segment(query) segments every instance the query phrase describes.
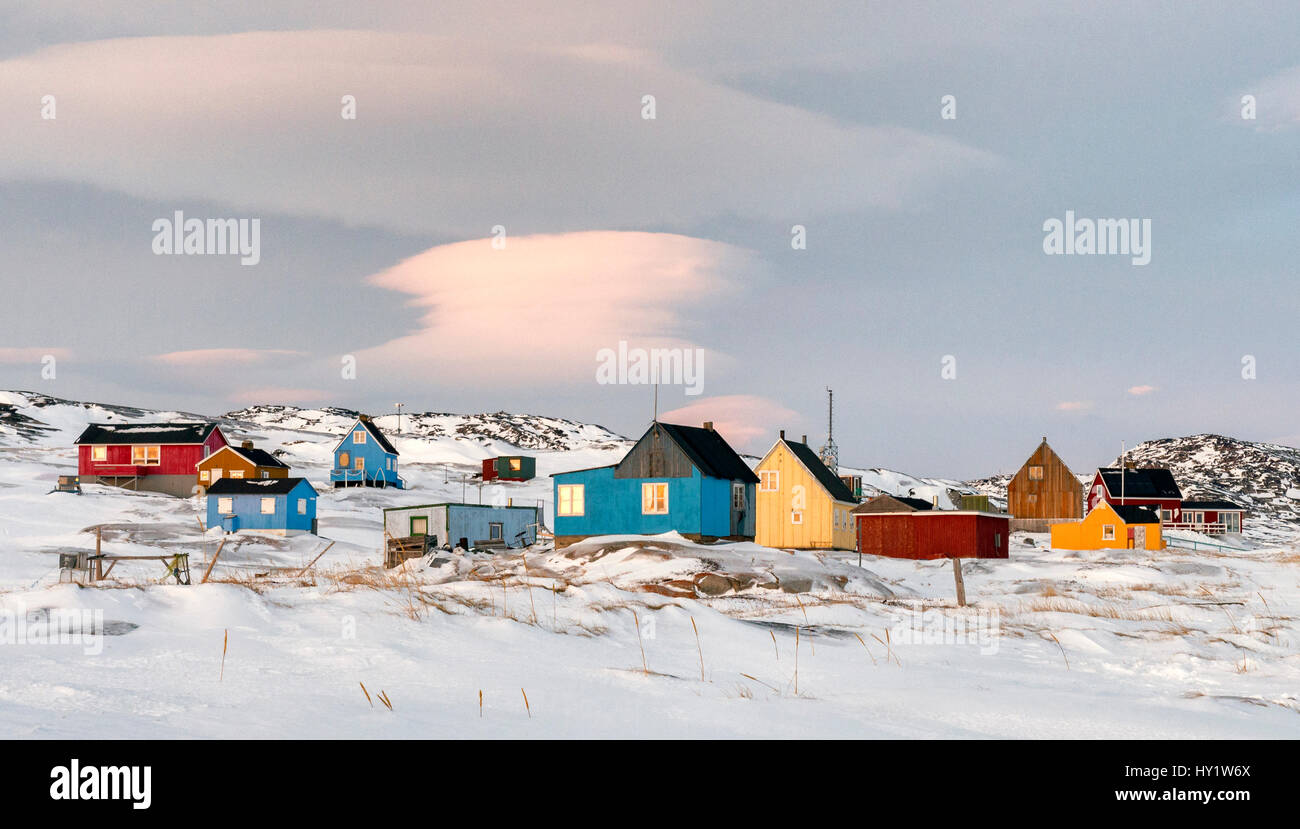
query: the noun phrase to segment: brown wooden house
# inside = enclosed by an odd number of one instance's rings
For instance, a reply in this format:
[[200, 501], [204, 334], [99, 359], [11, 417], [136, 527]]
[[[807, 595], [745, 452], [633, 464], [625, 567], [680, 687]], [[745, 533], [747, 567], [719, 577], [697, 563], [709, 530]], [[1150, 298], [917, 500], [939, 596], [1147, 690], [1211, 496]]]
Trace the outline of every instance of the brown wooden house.
[[243, 441], [239, 447], [228, 445], [213, 453], [196, 464], [199, 485], [206, 488], [216, 481], [222, 479], [276, 479], [289, 477], [289, 467], [277, 458], [264, 450], [254, 448], [252, 441]]
[[[1069, 468], [1051, 448], [1045, 438], [1007, 485], [1008, 511], [1018, 521], [1040, 523], [1037, 531], [1046, 531], [1047, 522], [1059, 520], [1077, 520], [1083, 518], [1083, 486]], [[1015, 528], [1031, 529], [1027, 525]]]

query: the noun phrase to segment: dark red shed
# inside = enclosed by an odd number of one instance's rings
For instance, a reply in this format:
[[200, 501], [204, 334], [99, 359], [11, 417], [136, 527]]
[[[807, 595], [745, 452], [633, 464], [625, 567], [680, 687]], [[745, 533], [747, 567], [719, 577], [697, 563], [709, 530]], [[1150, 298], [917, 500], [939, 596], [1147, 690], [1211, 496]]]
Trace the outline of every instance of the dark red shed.
[[1010, 528], [1008, 515], [983, 512], [930, 509], [889, 512], [861, 512], [856, 514], [858, 551], [864, 554], [911, 559], [974, 558], [1008, 558]]

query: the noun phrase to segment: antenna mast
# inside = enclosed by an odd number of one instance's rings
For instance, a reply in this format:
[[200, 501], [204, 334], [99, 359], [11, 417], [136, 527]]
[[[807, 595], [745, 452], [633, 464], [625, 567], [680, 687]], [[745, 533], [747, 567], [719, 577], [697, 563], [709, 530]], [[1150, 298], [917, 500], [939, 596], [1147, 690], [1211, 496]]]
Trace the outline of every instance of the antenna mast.
[[827, 386], [828, 400], [828, 429], [826, 442], [820, 449], [819, 456], [825, 466], [829, 468], [832, 473], [838, 474], [838, 448], [834, 441], [833, 434], [833, 390]]

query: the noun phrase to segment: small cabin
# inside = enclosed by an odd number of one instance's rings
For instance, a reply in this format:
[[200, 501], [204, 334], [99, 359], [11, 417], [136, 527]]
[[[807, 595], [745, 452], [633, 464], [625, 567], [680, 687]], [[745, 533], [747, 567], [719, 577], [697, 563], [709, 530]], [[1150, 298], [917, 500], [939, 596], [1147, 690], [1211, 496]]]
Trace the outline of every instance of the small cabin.
[[184, 497], [192, 496], [196, 483], [196, 464], [229, 443], [216, 423], [171, 422], [167, 423], [93, 423], [88, 425], [78, 438], [78, 474], [83, 484], [99, 483], [142, 491], [159, 492]]
[[356, 486], [407, 488], [405, 481], [398, 473], [398, 452], [369, 416], [362, 414], [352, 425], [332, 450], [333, 462], [330, 478], [334, 488]]
[[536, 476], [536, 459], [529, 456], [514, 455], [483, 459], [482, 464], [481, 478], [485, 483], [496, 480], [518, 482], [530, 480]]
[[1101, 500], [1082, 521], [1052, 524], [1051, 529], [1051, 545], [1053, 549], [1072, 550], [1128, 549], [1164, 550], [1160, 517], [1153, 507], [1133, 505], [1114, 505]]
[[910, 559], [975, 558], [1004, 559], [1009, 557], [1010, 521], [1007, 514], [966, 510], [939, 510], [923, 500], [898, 496], [880, 495], [865, 502], [853, 511], [857, 532], [857, 548], [861, 554]]
[[1007, 484], [1007, 511], [1015, 520], [1017, 529], [1045, 532], [1051, 522], [1065, 520], [1077, 520], [1083, 517], [1083, 487], [1079, 480], [1043, 437], [1039, 445]]
[[693, 427], [654, 421], [619, 463], [608, 466], [553, 474], [555, 513], [554, 535], [557, 549], [591, 536], [623, 534], [644, 535], [675, 531], [696, 541], [753, 540], [755, 532], [755, 488], [759, 478], [713, 427], [712, 421]]
[[239, 479], [254, 479], [285, 478], [289, 477], [289, 467], [273, 455], [263, 450], [255, 448], [252, 441], [244, 440], [239, 447], [228, 445], [211, 454], [196, 464], [198, 486], [205, 487], [222, 478]]
[[426, 537], [428, 547], [450, 546], [506, 549], [526, 547], [535, 543], [541, 518], [538, 506], [507, 506], [449, 503], [389, 507], [383, 510], [385, 536], [392, 539]]
[[1103, 467], [1097, 470], [1087, 498], [1088, 511], [1094, 510], [1103, 502], [1115, 506], [1145, 506], [1155, 510], [1160, 520], [1166, 523], [1177, 522], [1181, 517], [1183, 495], [1171, 471], [1167, 468], [1138, 468], [1131, 464], [1116, 468]]
[[806, 443], [806, 436], [799, 442], [788, 440], [783, 430], [772, 447], [755, 467], [759, 482], [756, 492], [756, 543], [773, 548], [855, 550], [855, 534], [851, 511], [858, 502], [853, 492], [840, 477], [833, 473]]
[[220, 526], [226, 533], [247, 532], [286, 535], [317, 532], [316, 510], [317, 492], [305, 478], [285, 478], [248, 480], [221, 478], [207, 488], [207, 518], [209, 527]]

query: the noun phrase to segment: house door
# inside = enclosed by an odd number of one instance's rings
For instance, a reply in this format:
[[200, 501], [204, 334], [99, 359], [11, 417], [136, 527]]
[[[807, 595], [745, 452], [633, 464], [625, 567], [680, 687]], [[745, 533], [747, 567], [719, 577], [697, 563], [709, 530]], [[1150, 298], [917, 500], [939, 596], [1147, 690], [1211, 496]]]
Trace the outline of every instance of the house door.
[[1134, 528], [1134, 549], [1146, 549], [1146, 526], [1139, 525]]
[[735, 536], [743, 535], [745, 530], [746, 507], [745, 488], [744, 484], [733, 483], [732, 492], [732, 502], [730, 528], [730, 535]]
[[214, 482], [220, 479], [223, 473], [223, 469], [219, 467], [215, 467], [211, 470], [210, 477], [210, 481]]

